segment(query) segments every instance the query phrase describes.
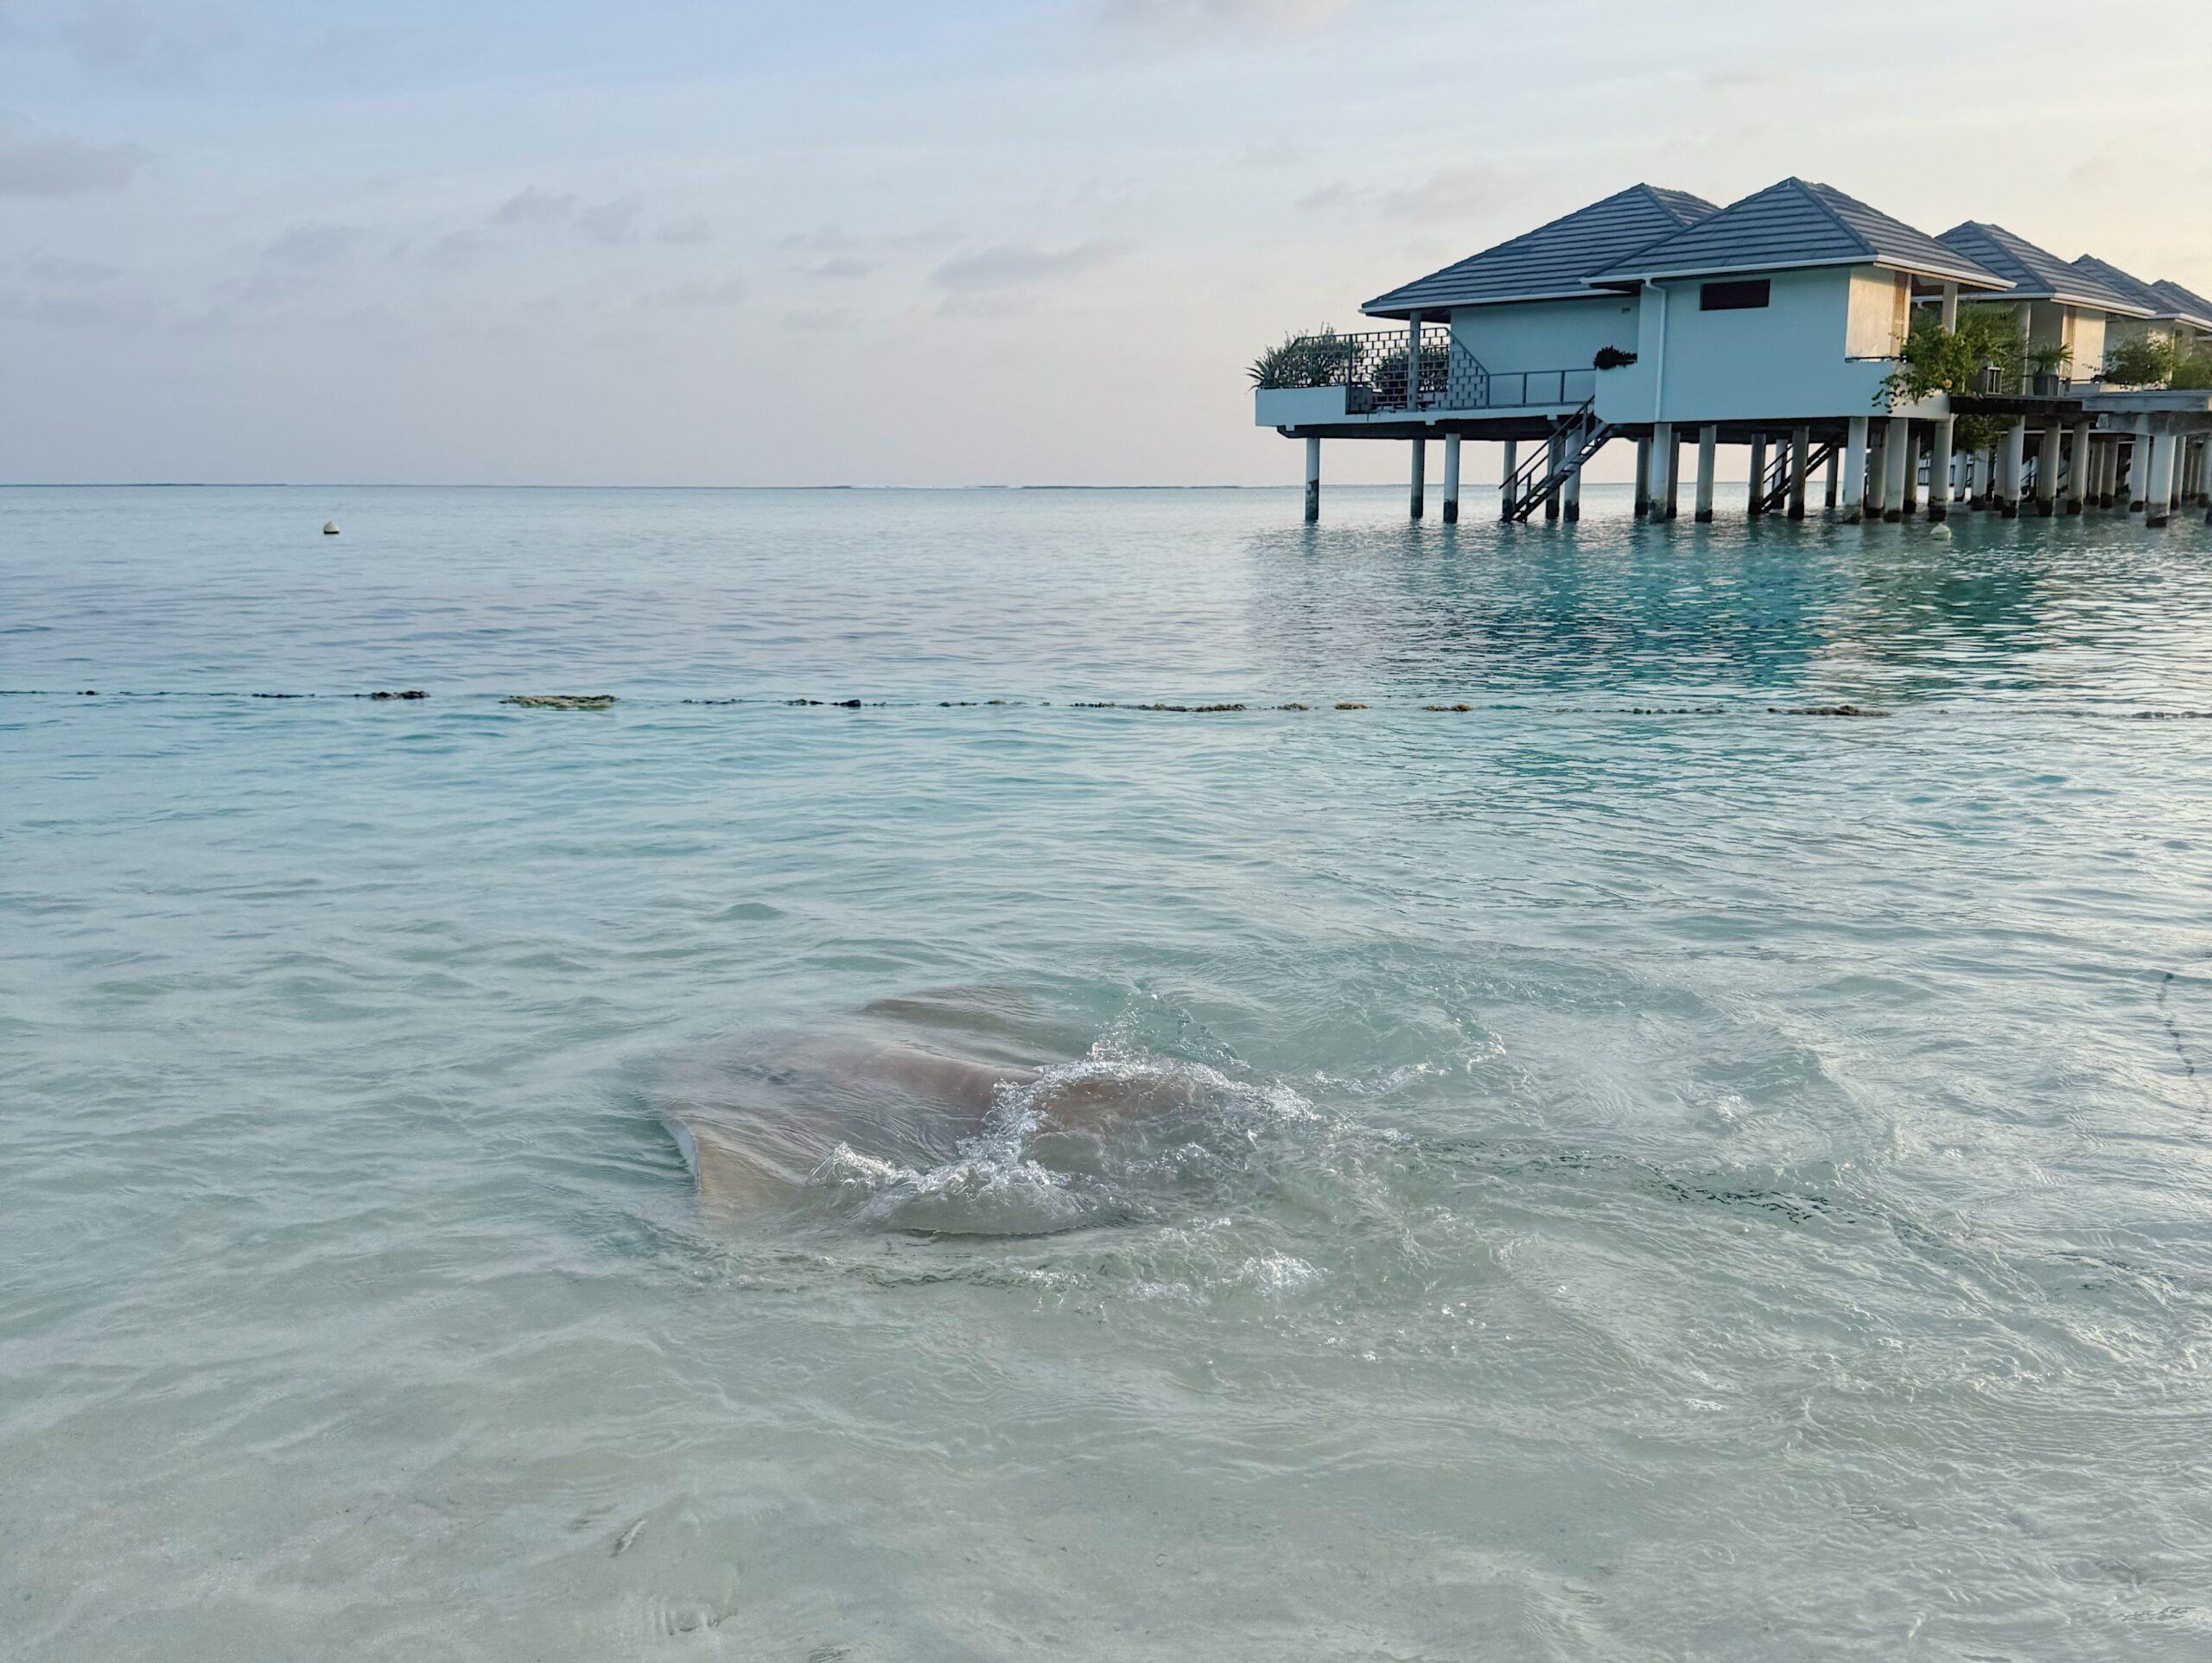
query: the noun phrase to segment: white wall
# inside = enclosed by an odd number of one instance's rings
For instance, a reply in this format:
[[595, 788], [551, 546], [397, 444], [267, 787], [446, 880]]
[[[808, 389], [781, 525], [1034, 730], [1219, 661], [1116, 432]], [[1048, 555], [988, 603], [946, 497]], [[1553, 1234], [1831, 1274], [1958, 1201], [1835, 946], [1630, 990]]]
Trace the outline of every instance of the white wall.
[[[1598, 414], [1615, 422], [1668, 421], [1680, 424], [1751, 420], [1784, 421], [1879, 415], [1874, 395], [1893, 362], [1847, 358], [1853, 268], [1835, 267], [1769, 273], [1770, 304], [1767, 308], [1706, 312], [1700, 308], [1700, 279], [1669, 279], [1664, 310], [1649, 286], [1641, 308], [1637, 364], [1599, 377]], [[1655, 407], [1655, 380], [1663, 373], [1663, 403]]]
[[2069, 308], [2072, 332], [2067, 339], [2074, 355], [2067, 373], [2073, 378], [2087, 379], [2101, 369], [2106, 354], [2107, 314], [2089, 308]]
[[1632, 294], [1587, 299], [1462, 308], [1452, 312], [1453, 340], [1495, 374], [1529, 371], [1589, 370], [1597, 350], [1610, 344], [1633, 352], [1637, 338], [1637, 301]]
[[[2172, 321], [2158, 321], [2113, 317], [2108, 320], [2106, 345], [2107, 352], [2126, 341], [2152, 333], [2166, 334], [2186, 350], [2212, 339], [2212, 335]], [[2076, 374], [2087, 373], [2077, 369]]]

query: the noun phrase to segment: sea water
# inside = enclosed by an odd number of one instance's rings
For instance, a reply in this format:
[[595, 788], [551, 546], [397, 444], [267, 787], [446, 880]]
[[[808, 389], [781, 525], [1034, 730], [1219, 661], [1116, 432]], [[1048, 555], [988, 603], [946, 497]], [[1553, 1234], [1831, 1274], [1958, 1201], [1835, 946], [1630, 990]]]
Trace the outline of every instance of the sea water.
[[[1635, 524], [1622, 492], [1593, 488], [1579, 527], [1407, 524], [1401, 492], [1332, 491], [1310, 529], [1292, 492], [671, 492], [351, 489], [0, 491], [0, 1654], [41, 1659], [554, 1658], [2202, 1658], [2212, 1636], [2212, 533], [2104, 516], [1898, 526]], [[873, 1146], [863, 1089], [802, 1205], [727, 1215], [702, 1205], [666, 1097], [671, 1070], [743, 1071], [763, 1045], [916, 994], [1022, 1011], [1058, 1081], [1116, 1070], [1175, 1086], [1173, 1115], [1130, 1120], [1077, 1159], [1007, 1103], [941, 1161]], [[530, 695], [613, 695], [596, 710], [503, 703]]]

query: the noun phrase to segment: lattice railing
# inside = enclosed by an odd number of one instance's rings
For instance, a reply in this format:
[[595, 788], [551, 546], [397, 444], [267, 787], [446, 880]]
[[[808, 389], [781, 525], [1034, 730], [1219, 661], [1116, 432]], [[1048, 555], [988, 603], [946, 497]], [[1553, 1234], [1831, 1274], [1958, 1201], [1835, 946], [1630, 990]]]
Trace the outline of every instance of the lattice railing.
[[1580, 404], [1595, 394], [1595, 369], [1491, 372], [1454, 340], [1448, 326], [1434, 325], [1421, 328], [1417, 359], [1411, 352], [1408, 330], [1391, 330], [1297, 337], [1282, 350], [1281, 386], [1347, 388], [1351, 414], [1433, 409], [1458, 410]]

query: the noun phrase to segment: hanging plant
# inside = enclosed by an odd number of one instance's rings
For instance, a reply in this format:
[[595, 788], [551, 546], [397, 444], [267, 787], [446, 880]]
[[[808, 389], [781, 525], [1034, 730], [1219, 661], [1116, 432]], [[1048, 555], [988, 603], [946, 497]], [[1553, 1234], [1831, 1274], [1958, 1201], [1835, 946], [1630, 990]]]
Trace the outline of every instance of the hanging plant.
[[1637, 353], [1609, 345], [1599, 349], [1592, 359], [1593, 367], [1600, 371], [1633, 365], [1638, 360]]

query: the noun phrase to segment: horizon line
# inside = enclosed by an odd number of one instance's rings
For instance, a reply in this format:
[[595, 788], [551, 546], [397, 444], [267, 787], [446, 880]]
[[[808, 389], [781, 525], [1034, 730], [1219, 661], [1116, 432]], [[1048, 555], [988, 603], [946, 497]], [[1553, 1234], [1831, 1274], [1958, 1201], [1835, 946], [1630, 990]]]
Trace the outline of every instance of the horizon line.
[[[1051, 492], [1302, 491], [1302, 483], [1125, 483], [1116, 484], [1051, 483], [735, 485], [687, 483], [611, 483], [372, 481], [150, 479], [103, 481], [68, 480], [0, 480], [0, 490], [215, 489], [264, 490], [428, 490], [799, 492]], [[1344, 482], [1332, 486], [1331, 490], [1406, 490], [1402, 481]], [[1629, 487], [1633, 480], [1587, 480], [1584, 488]], [[1465, 483], [1478, 489], [1497, 490], [1503, 481], [1470, 479]], [[1748, 481], [1719, 477], [1715, 484], [1745, 484]]]

